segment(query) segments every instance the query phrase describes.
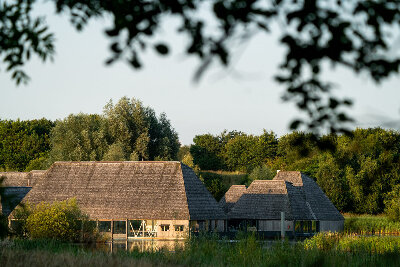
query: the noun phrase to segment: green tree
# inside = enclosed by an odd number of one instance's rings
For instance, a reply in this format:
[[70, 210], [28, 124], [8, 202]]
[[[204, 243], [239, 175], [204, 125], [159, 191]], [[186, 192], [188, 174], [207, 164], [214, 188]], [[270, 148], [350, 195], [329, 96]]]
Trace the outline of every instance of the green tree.
[[5, 170], [24, 171], [29, 163], [33, 160], [43, 157], [47, 159], [47, 155], [50, 149], [50, 139], [49, 137], [51, 129], [55, 126], [53, 122], [46, 119], [39, 119], [41, 120], [16, 121], [8, 120], [0, 121], [0, 168]]
[[190, 152], [193, 157], [193, 161], [195, 165], [199, 166], [200, 169], [205, 170], [216, 170], [224, 168], [222, 165], [223, 161], [221, 157], [221, 153], [223, 148], [218, 138], [210, 134], [204, 134], [202, 135], [196, 135], [193, 139], [193, 144], [190, 148]]
[[256, 167], [266, 163], [267, 161], [272, 160], [276, 157], [277, 153], [277, 149], [278, 141], [274, 133], [272, 132], [269, 133], [264, 130], [263, 134], [259, 136], [249, 135], [244, 134], [238, 135], [229, 141], [225, 146], [225, 158], [226, 164], [231, 170], [235, 170], [249, 172]]
[[119, 143], [123, 146], [125, 154], [125, 159], [129, 159], [131, 154], [135, 152], [140, 160], [153, 160], [157, 158], [164, 160], [176, 160], [178, 151], [180, 146], [178, 136], [175, 130], [174, 130], [164, 112], [157, 118], [153, 109], [144, 106], [140, 101], [133, 98], [129, 100], [127, 97], [123, 97], [114, 105], [111, 100], [104, 108], [104, 116], [106, 120], [106, 127], [109, 133], [110, 137], [109, 143]]
[[258, 153], [259, 149], [258, 137], [251, 135], [240, 135], [229, 141], [225, 146], [227, 159], [226, 163], [231, 170], [235, 170], [247, 172], [251, 171], [254, 168], [262, 163], [261, 159]]
[[124, 161], [125, 159], [125, 155], [124, 148], [122, 144], [117, 142], [109, 146], [108, 151], [104, 154], [103, 159], [105, 161]]
[[51, 133], [51, 140], [52, 148], [50, 154], [50, 162], [61, 160], [87, 161], [92, 160], [152, 160], [156, 159], [165, 160], [175, 160], [180, 146], [178, 136], [164, 113], [157, 118], [154, 111], [148, 107], [144, 107], [142, 103], [134, 98], [130, 99], [123, 97], [114, 105], [112, 101], [106, 104], [103, 115], [99, 115], [95, 114], [91, 115], [86, 114], [70, 115], [65, 119], [57, 122]]
[[108, 150], [108, 143], [109, 135], [104, 126], [105, 120], [102, 116], [95, 114], [85, 114], [81, 113], [76, 115], [71, 114], [63, 120], [57, 121], [55, 126], [51, 133], [51, 142], [52, 148], [49, 156], [51, 162], [63, 160], [68, 161], [88, 161], [93, 160], [98, 161], [102, 159], [104, 155]]
[[193, 158], [190, 153], [191, 152], [187, 153], [184, 157], [181, 162], [186, 165], [192, 168], [192, 169], [196, 169], [196, 166], [194, 165]]
[[319, 157], [319, 166], [315, 176], [318, 184], [339, 211], [347, 211], [349, 203], [348, 188], [346, 181], [343, 176], [342, 171], [332, 155], [327, 152]]
[[185, 156], [189, 153], [190, 153], [190, 146], [184, 145], [185, 146], [181, 146], [179, 149], [178, 154], [178, 160], [181, 161], [182, 161]]
[[255, 180], [270, 180], [274, 178], [276, 173], [274, 172], [264, 164], [263, 165], [255, 167], [251, 172], [249, 175], [249, 177], [250, 183]]

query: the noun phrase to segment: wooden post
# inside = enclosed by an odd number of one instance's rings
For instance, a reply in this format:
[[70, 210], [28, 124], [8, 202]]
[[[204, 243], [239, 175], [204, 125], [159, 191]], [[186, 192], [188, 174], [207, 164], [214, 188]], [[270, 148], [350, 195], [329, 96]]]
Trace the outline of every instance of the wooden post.
[[113, 220], [111, 220], [111, 241], [113, 241], [113, 240], [114, 228], [113, 230], [114, 226]]
[[285, 212], [281, 212], [281, 238], [284, 239], [285, 237], [285, 229], [286, 231], [285, 226]]
[[145, 220], [142, 220], [142, 237], [146, 236], [145, 235]]
[[129, 230], [128, 225], [128, 219], [126, 219], [126, 240], [128, 240], [128, 228]]

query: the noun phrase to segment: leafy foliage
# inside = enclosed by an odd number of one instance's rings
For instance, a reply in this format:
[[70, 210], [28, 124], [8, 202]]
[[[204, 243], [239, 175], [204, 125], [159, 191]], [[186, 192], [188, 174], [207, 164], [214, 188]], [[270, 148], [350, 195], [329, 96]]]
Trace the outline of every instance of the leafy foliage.
[[35, 164], [42, 169], [48, 166], [39, 165], [37, 161], [41, 158], [46, 158], [49, 150], [50, 150], [50, 132], [54, 125], [52, 121], [43, 118], [39, 120], [22, 121], [18, 120], [14, 121], [10, 120], [0, 120], [0, 169], [19, 171], [24, 171], [28, 165]]
[[108, 133], [104, 127], [104, 118], [101, 116], [96, 114], [90, 115], [81, 113], [76, 115], [71, 114], [63, 120], [57, 121], [55, 126], [51, 133], [51, 143], [52, 145], [50, 153], [50, 161], [53, 162], [58, 160], [73, 161], [98, 161], [102, 159], [108, 148], [107, 138]]
[[31, 207], [30, 213], [26, 220], [26, 227], [28, 234], [28, 236], [34, 239], [54, 239], [68, 241], [83, 241], [82, 238], [94, 237], [94, 232], [95, 228], [88, 223], [88, 218], [79, 208], [75, 199], [72, 199], [64, 201], [51, 203], [41, 203], [34, 207]]
[[179, 148], [179, 142], [177, 134], [164, 113], [157, 118], [154, 111], [149, 107], [144, 107], [140, 101], [133, 98], [131, 100], [126, 97], [122, 97], [115, 106], [111, 100], [104, 108], [104, 115], [92, 114], [94, 115], [84, 114], [70, 115], [65, 119], [61, 121], [57, 121], [56, 126], [51, 133], [52, 148], [50, 152], [50, 161], [65, 160], [85, 161], [92, 160], [98, 161], [103, 160], [152, 160], [156, 159], [163, 160], [171, 160], [176, 159]]
[[32, 6], [35, 1], [18, 0], [16, 1], [3, 1], [0, 5], [0, 57], [7, 67], [5, 70], [11, 72], [11, 76], [17, 85], [21, 83], [27, 83], [29, 78], [22, 68], [31, 58], [31, 55], [36, 55], [44, 62], [53, 57], [54, 53], [54, 37], [52, 33], [49, 33], [44, 17], [37, 17], [33, 18], [32, 11]]
[[261, 165], [263, 166], [259, 166], [253, 169], [249, 175], [249, 178], [250, 182], [256, 180], [270, 180], [274, 178], [276, 173], [274, 172], [269, 168], [265, 165]]
[[400, 184], [399, 184], [395, 186], [394, 186], [393, 190], [387, 194], [387, 196], [385, 202], [385, 212], [389, 218], [391, 220], [400, 222]]
[[[193, 156], [193, 160], [203, 170], [207, 168], [218, 168], [211, 159], [217, 158], [221, 170], [235, 170], [244, 171], [251, 175], [239, 183], [248, 185], [253, 179], [261, 179], [272, 178], [278, 170], [290, 170], [301, 171], [313, 177], [329, 198], [340, 211], [345, 212], [376, 214], [384, 212], [386, 206], [386, 212], [395, 212], [397, 205], [397, 197], [391, 203], [386, 196], [392, 198], [393, 194], [386, 195], [400, 184], [400, 133], [395, 131], [377, 128], [373, 129], [357, 129], [351, 132], [351, 135], [337, 135], [329, 134], [316, 139], [315, 135], [296, 131], [281, 137], [277, 139], [274, 134], [265, 132], [259, 136], [248, 135], [240, 133], [222, 145], [221, 136], [203, 135], [196, 136], [190, 150]], [[227, 189], [235, 183], [223, 183]], [[320, 144], [328, 144], [332, 148], [328, 149]], [[390, 205], [394, 208], [390, 211]]]
[[272, 132], [269, 133], [264, 130], [263, 134], [259, 136], [247, 135], [237, 131], [226, 132], [226, 130], [216, 137], [210, 134], [198, 135], [193, 139], [194, 144], [190, 148], [190, 153], [192, 154], [194, 163], [204, 170], [219, 170], [245, 171], [250, 171], [257, 166], [261, 165], [263, 161], [274, 158], [276, 155], [276, 149], [278, 142], [276, 135]]
[[[149, 47], [162, 56], [169, 54], [171, 44], [160, 39], [160, 30], [166, 17], [178, 18], [177, 32], [188, 37], [185, 53], [197, 57], [201, 63], [194, 77], [198, 80], [210, 64], [217, 60], [224, 66], [229, 66], [232, 51], [236, 44], [248, 40], [258, 32], [268, 34], [273, 23], [278, 22], [281, 31], [280, 43], [287, 51], [276, 77], [277, 82], [285, 86], [284, 100], [293, 102], [308, 118], [296, 118], [291, 125], [294, 130], [302, 126], [318, 134], [322, 128], [333, 133], [340, 132], [347, 133], [346, 125], [351, 119], [345, 112], [344, 107], [351, 105], [350, 99], [339, 99], [331, 94], [332, 84], [322, 79], [322, 63], [329, 63], [333, 66], [341, 66], [357, 73], [363, 72], [369, 75], [374, 81], [379, 82], [398, 72], [400, 64], [400, 55], [390, 54], [394, 38], [391, 34], [400, 24], [400, 4], [398, 0], [375, 1], [340, 1], [334, 0], [302, 1], [294, 0], [280, 1], [240, 0], [224, 1], [220, 0], [211, 2], [187, 0], [181, 1], [145, 1], [53, 0], [58, 14], [69, 13], [71, 22], [79, 31], [92, 19], [102, 16], [113, 18], [112, 25], [105, 32], [110, 40], [111, 57], [105, 63], [110, 64], [122, 59], [134, 68], [142, 68], [141, 54]], [[35, 1], [18, 0], [14, 3], [4, 2], [0, 7], [0, 55], [17, 84], [26, 81], [28, 76], [20, 69], [30, 58], [30, 53], [35, 53], [44, 61], [54, 53], [54, 37], [48, 30], [44, 18], [33, 18], [32, 9]], [[209, 16], [203, 16], [204, 10], [209, 10]], [[204, 17], [212, 21], [206, 21]]]

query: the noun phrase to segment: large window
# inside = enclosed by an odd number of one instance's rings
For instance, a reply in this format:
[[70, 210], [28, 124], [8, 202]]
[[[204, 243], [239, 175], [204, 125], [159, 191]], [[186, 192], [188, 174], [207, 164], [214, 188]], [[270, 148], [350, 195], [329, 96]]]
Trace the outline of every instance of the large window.
[[319, 221], [296, 221], [295, 226], [295, 231], [301, 233], [314, 233], [319, 231]]
[[113, 233], [116, 234], [126, 234], [126, 221], [115, 221], [113, 222], [114, 226], [114, 230]]
[[98, 222], [99, 232], [111, 232], [111, 221], [100, 221]]
[[128, 236], [131, 237], [156, 237], [157, 235], [157, 221], [153, 220], [129, 220], [128, 223]]

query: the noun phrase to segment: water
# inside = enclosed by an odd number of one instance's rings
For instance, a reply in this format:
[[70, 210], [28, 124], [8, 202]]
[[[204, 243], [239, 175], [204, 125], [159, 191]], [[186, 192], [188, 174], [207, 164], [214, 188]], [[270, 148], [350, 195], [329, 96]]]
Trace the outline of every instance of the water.
[[93, 251], [114, 252], [122, 250], [125, 251], [151, 252], [156, 251], [160, 251], [160, 250], [164, 251], [173, 252], [179, 249], [184, 249], [187, 243], [183, 240], [168, 240], [146, 239], [141, 240], [116, 241], [109, 242], [90, 244], [80, 244], [88, 249]]

